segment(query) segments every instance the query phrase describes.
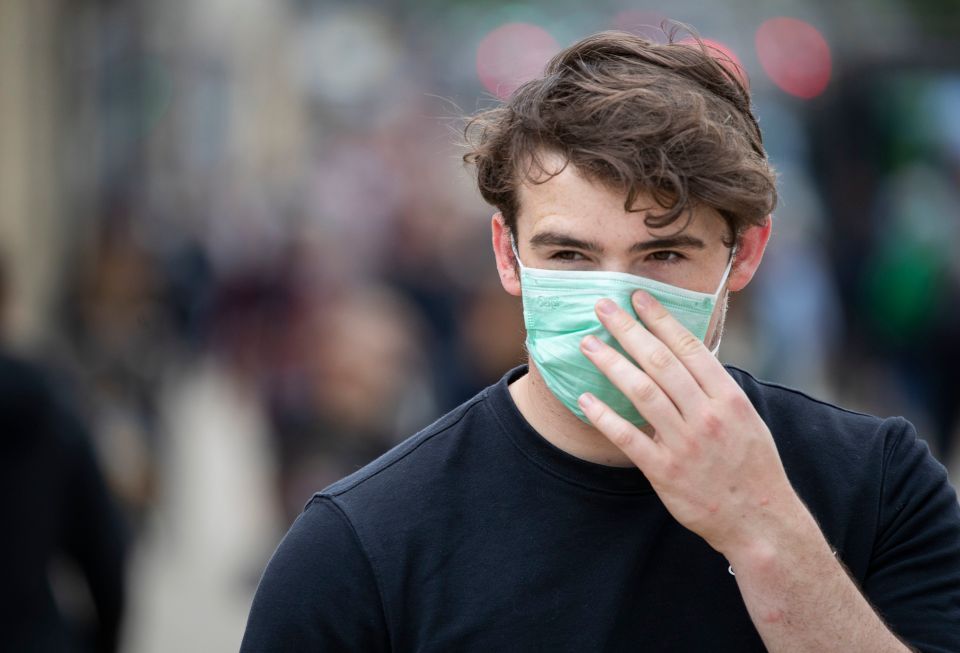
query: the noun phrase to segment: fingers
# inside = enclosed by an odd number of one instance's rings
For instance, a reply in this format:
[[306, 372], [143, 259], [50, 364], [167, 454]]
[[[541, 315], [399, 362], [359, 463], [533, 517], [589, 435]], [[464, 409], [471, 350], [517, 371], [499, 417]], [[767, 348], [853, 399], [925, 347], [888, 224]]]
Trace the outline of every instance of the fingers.
[[649, 437], [590, 393], [583, 393], [578, 400], [578, 404], [593, 425], [630, 458], [638, 468], [646, 474], [648, 469], [654, 468], [660, 457], [659, 445]]
[[[656, 339], [667, 347], [686, 372], [696, 383], [705, 395], [712, 398], [721, 395], [731, 380], [717, 359], [702, 342], [681, 324], [674, 316], [646, 291], [638, 290], [632, 294], [632, 303], [643, 324]], [[688, 387], [685, 392], [691, 392]]]
[[581, 351], [633, 404], [641, 415], [659, 432], [676, 432], [683, 422], [682, 417], [674, 404], [657, 383], [618, 351], [593, 336], [589, 336], [581, 342]]
[[[682, 416], [687, 419], [700, 410], [702, 401], [705, 397], [698, 383], [671, 348], [638, 322], [633, 315], [622, 309], [614, 302], [607, 298], [597, 303], [596, 312], [603, 325], [617, 340], [623, 348], [637, 363], [648, 376], [660, 387]], [[686, 332], [692, 339], [697, 340], [692, 335]]]

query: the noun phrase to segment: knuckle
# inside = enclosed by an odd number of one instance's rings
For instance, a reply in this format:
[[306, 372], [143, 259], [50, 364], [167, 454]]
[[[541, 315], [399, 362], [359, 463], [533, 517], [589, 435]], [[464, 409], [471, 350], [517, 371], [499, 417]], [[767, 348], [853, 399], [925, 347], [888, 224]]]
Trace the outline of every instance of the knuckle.
[[723, 419], [715, 412], [708, 410], [702, 419], [702, 429], [704, 434], [709, 437], [717, 438], [722, 434], [723, 424]]
[[667, 461], [663, 468], [664, 477], [671, 481], [675, 481], [681, 478], [683, 474], [683, 467], [676, 459], [672, 459]]
[[671, 352], [663, 347], [659, 347], [650, 356], [649, 361], [652, 367], [662, 370], [668, 368], [673, 363], [675, 359]]
[[650, 320], [654, 322], [661, 322], [670, 318], [670, 314], [666, 309], [661, 306], [658, 306], [652, 310], [650, 316]]
[[620, 424], [612, 431], [611, 438], [615, 445], [622, 448], [628, 447], [632, 444], [634, 436], [633, 429], [629, 424]]
[[678, 340], [676, 348], [678, 355], [683, 356], [690, 356], [699, 352], [704, 344], [691, 333], [685, 332]]
[[688, 457], [694, 458], [700, 455], [702, 448], [700, 443], [694, 438], [687, 438], [683, 444], [683, 448], [684, 454]]
[[652, 401], [656, 396], [658, 389], [649, 379], [643, 378], [634, 382], [631, 386], [630, 391], [631, 389], [630, 395], [638, 401], [646, 403]]
[[638, 326], [638, 322], [622, 311], [621, 314], [614, 320], [614, 326], [623, 333], [628, 333]]

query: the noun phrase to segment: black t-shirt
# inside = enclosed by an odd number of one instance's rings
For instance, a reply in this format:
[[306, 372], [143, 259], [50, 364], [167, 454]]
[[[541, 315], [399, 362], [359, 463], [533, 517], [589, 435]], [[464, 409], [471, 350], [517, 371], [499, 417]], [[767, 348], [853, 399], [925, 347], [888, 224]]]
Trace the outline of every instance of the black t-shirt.
[[[372, 463], [314, 496], [279, 546], [259, 582], [241, 651], [763, 651], [763, 646], [745, 608], [726, 559], [672, 518], [639, 470], [591, 464], [563, 452], [536, 433], [517, 410], [506, 385], [527, 371], [523, 366]], [[728, 368], [772, 431], [791, 483], [818, 521], [829, 543], [891, 629], [921, 651], [960, 652], [960, 505], [943, 469], [904, 418], [881, 419], [844, 410], [783, 387], [761, 382], [739, 369]]]

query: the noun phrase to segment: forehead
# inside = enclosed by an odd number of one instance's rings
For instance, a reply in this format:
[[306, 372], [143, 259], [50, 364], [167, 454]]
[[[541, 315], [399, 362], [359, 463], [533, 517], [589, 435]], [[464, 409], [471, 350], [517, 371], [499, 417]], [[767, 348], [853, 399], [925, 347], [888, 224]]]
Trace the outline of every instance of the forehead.
[[[645, 219], [650, 213], [656, 215], [665, 211], [648, 192], [640, 192], [631, 212], [625, 209], [626, 192], [586, 177], [572, 164], [564, 166], [563, 158], [551, 154], [543, 157], [543, 168], [551, 173], [564, 169], [550, 178], [544, 174], [522, 182], [518, 188], [519, 210], [517, 218], [518, 236], [525, 238], [545, 229], [560, 229], [595, 238], [650, 238], [676, 234], [687, 221], [686, 215], [679, 217], [675, 222], [660, 228], [652, 229], [645, 224]], [[693, 215], [683, 232], [703, 239], [708, 242], [721, 241], [726, 233], [726, 223], [715, 209], [701, 205], [693, 208]]]

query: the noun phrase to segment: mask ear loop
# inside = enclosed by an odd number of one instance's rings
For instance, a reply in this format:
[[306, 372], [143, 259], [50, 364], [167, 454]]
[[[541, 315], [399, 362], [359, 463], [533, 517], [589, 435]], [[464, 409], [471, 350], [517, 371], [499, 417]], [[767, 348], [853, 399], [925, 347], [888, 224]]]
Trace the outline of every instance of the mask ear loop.
[[731, 271], [736, 255], [737, 249], [736, 245], [732, 248], [728, 263], [722, 276], [717, 289], [714, 294], [714, 298], [717, 299], [722, 291]]
[[512, 234], [510, 236], [511, 247], [515, 257], [515, 259], [521, 271], [524, 270], [525, 267], [520, 259], [518, 249], [516, 243]]
[[[718, 300], [720, 295], [732, 269], [733, 264], [736, 256], [737, 248], [735, 244], [731, 250], [731, 255], [716, 292], [714, 293], [715, 301]], [[711, 354], [716, 357], [718, 353], [720, 345], [719, 339], [716, 345], [711, 351]]]

